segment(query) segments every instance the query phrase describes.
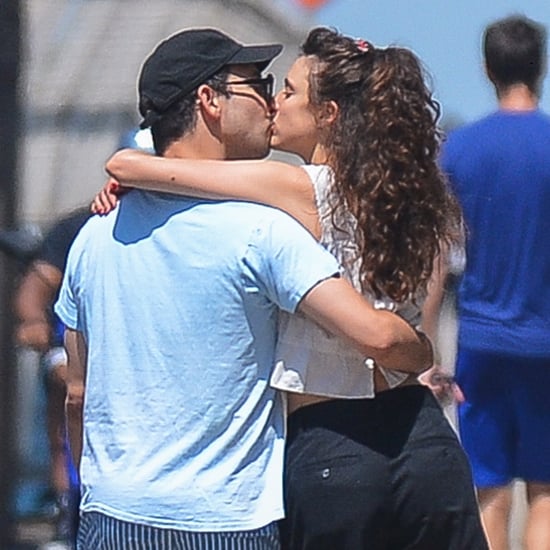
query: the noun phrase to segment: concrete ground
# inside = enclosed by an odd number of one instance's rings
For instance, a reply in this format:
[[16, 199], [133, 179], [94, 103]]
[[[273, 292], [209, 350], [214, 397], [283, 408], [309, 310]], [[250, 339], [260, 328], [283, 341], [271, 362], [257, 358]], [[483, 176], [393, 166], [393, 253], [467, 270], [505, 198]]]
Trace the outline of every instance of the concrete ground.
[[50, 542], [54, 534], [54, 528], [50, 523], [44, 520], [36, 518], [23, 521], [18, 523], [16, 533], [17, 546], [12, 550], [42, 550], [45, 544]]

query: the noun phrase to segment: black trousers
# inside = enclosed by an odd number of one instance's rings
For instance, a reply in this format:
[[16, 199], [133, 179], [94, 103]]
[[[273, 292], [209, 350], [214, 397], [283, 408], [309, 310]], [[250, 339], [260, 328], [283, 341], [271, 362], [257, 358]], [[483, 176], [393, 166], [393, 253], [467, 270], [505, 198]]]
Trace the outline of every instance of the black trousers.
[[282, 548], [292, 550], [488, 550], [481, 524], [469, 464], [455, 434], [429, 389], [422, 386], [409, 386], [380, 393], [374, 399], [329, 401], [304, 407], [289, 416], [285, 479], [286, 518], [281, 524]]

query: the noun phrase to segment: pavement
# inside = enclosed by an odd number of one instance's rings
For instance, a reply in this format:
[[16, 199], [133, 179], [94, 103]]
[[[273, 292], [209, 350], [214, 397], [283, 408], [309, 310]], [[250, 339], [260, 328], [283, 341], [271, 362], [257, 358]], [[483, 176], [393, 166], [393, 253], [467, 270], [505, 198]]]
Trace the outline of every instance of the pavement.
[[49, 520], [42, 518], [28, 518], [18, 522], [16, 526], [16, 544], [8, 550], [69, 550], [69, 546], [53, 541], [55, 531], [53, 523]]

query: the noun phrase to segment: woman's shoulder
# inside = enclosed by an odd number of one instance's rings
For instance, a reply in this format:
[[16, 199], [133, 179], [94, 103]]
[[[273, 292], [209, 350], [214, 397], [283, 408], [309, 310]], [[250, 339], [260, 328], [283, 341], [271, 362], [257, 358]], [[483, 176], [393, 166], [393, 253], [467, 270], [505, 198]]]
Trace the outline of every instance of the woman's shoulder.
[[328, 165], [320, 164], [305, 164], [301, 166], [302, 170], [306, 172], [310, 183], [314, 190], [315, 200], [320, 219], [329, 213], [333, 205], [335, 196], [335, 191], [333, 187], [333, 173], [331, 169]]
[[313, 185], [327, 185], [331, 182], [332, 178], [332, 172], [331, 168], [327, 165], [323, 164], [304, 164], [299, 167], [306, 172], [311, 181]]

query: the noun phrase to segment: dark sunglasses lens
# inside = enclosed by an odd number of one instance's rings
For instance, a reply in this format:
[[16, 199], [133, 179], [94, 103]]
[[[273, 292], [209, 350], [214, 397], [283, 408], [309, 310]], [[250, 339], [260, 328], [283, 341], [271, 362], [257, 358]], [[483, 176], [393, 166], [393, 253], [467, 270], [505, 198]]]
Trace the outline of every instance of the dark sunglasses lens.
[[230, 82], [227, 84], [234, 85], [247, 85], [251, 87], [257, 94], [268, 102], [273, 101], [274, 79], [272, 73], [263, 78], [247, 79], [243, 80]]
[[274, 82], [274, 78], [272, 74], [268, 74], [263, 80], [264, 80], [265, 92], [265, 94], [264, 98], [269, 101], [273, 99]]
[[255, 83], [251, 85], [255, 92], [259, 95], [264, 99], [268, 101], [272, 100], [272, 91], [273, 87], [272, 84], [272, 80], [267, 78], [258, 79]]
[[265, 76], [267, 77], [256, 79], [252, 86], [255, 91], [265, 100], [269, 103], [273, 98], [273, 87], [274, 79], [272, 74]]
[[265, 99], [266, 97], [266, 89], [264, 83], [260, 81], [258, 81], [251, 84], [250, 85], [253, 90], [261, 97]]

